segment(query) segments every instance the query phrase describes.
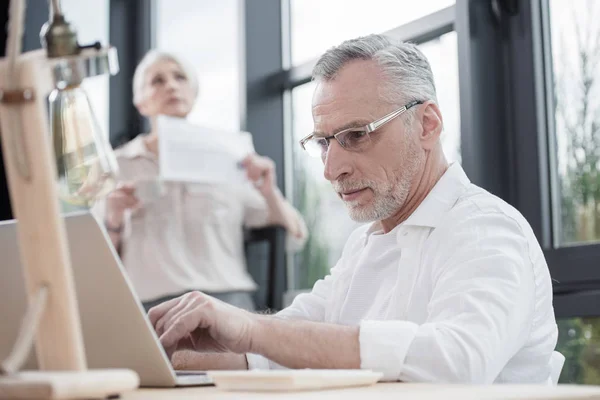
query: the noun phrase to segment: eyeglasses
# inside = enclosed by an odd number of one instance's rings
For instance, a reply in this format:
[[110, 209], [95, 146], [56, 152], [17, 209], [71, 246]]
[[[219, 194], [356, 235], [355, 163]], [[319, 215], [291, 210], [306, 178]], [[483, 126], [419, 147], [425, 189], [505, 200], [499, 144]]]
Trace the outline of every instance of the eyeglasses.
[[423, 101], [412, 101], [399, 109], [390, 113], [375, 121], [362, 127], [357, 127], [345, 129], [331, 136], [317, 136], [313, 133], [301, 139], [300, 143], [304, 150], [306, 150], [311, 157], [324, 157], [328, 151], [330, 140], [333, 139], [337, 140], [341, 147], [350, 151], [359, 152], [367, 149], [371, 142], [370, 133], [380, 128], [416, 105], [425, 103]]

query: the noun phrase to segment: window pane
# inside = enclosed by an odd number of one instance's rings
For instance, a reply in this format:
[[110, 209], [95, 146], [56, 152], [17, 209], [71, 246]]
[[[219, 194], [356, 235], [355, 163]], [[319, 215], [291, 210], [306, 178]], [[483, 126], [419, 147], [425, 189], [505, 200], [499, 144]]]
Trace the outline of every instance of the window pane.
[[240, 0], [158, 0], [156, 6], [156, 38], [157, 48], [180, 55], [195, 68], [200, 83], [199, 96], [189, 118], [193, 122], [206, 126], [225, 129], [238, 130], [240, 126], [241, 73], [240, 42], [241, 29], [240, 18]]
[[[77, 30], [79, 43], [84, 45], [99, 41], [104, 45], [109, 44], [109, 0], [103, 0], [94, 2], [94, 12], [90, 14], [90, 3], [78, 0], [63, 0], [61, 4], [67, 20], [72, 23]], [[85, 79], [82, 85], [86, 92], [91, 103], [101, 129], [108, 139], [109, 135], [109, 75]]]
[[556, 350], [562, 353], [566, 358], [564, 366], [560, 376], [559, 383], [582, 384], [592, 384], [596, 385], [600, 384], [600, 317], [592, 318], [579, 318], [565, 319], [557, 321], [559, 330], [559, 336]]
[[[339, 259], [348, 236], [358, 225], [349, 218], [345, 206], [323, 176], [323, 166], [320, 159], [309, 157], [297, 142], [313, 130], [313, 123], [311, 111], [312, 95], [316, 84], [310, 83], [292, 89], [293, 170], [294, 178], [294, 204], [304, 216], [310, 233], [307, 245], [294, 259], [296, 287], [291, 289], [304, 289], [311, 288], [315, 281], [326, 275]], [[444, 150], [449, 160], [460, 161], [460, 132], [457, 46], [455, 33], [451, 32], [421, 46], [421, 48], [430, 61], [437, 87], [438, 97], [444, 120], [445, 128], [442, 138]]]
[[449, 162], [457, 161], [461, 162], [460, 145], [461, 141], [460, 132], [460, 104], [458, 74], [458, 63], [457, 40], [456, 32], [451, 32], [433, 40], [422, 44], [419, 47], [428, 59], [430, 63], [434, 77], [437, 93], [439, 106], [442, 111], [444, 123], [444, 130], [441, 137], [442, 145], [446, 156]]
[[372, 0], [368, 1], [360, 0], [291, 0], [291, 49], [292, 65], [296, 65], [317, 57], [330, 47], [340, 43], [344, 40], [373, 33], [381, 33], [429, 14], [454, 4], [456, 0], [432, 0], [422, 1], [400, 0]]
[[309, 157], [299, 144], [300, 140], [313, 130], [313, 123], [311, 109], [312, 96], [315, 86], [313, 82], [293, 89], [292, 93], [293, 143], [294, 204], [304, 217], [310, 234], [304, 249], [294, 257], [296, 275], [295, 280], [297, 287], [288, 289], [304, 289], [311, 288], [314, 282], [327, 274], [342, 253], [343, 247], [350, 233], [359, 225], [351, 220], [346, 211], [346, 207], [333, 190], [330, 184], [323, 176], [323, 165], [321, 159]]
[[570, 1], [556, 0], [549, 0], [550, 12], [550, 26], [554, 88], [554, 110], [549, 111], [554, 117], [553, 153], [555, 178], [553, 183], [554, 199], [555, 241], [558, 246], [576, 243], [596, 241], [600, 240], [600, 37], [600, 1], [574, 0]]

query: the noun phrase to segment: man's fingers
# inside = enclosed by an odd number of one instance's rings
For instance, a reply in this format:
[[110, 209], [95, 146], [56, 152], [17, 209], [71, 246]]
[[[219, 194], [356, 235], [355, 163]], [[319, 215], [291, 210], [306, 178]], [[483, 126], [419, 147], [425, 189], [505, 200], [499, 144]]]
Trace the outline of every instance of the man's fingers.
[[191, 310], [180, 314], [174, 319], [169, 322], [165, 327], [165, 332], [160, 337], [160, 341], [165, 349], [176, 347], [180, 340], [184, 339], [198, 327], [199, 323], [198, 319], [202, 317], [202, 313], [197, 310]]
[[155, 326], [155, 330], [159, 336], [162, 335], [175, 318], [180, 314], [188, 310], [196, 305], [195, 299], [188, 295], [184, 299], [167, 311], [157, 322]]
[[196, 294], [188, 304], [168, 321], [164, 324], [164, 332], [160, 337], [161, 344], [166, 348], [176, 345], [183, 339], [190, 339], [190, 345], [195, 347], [197, 344], [194, 336], [198, 329], [204, 329], [209, 327], [211, 323], [209, 315], [213, 313], [214, 309], [214, 303], [210, 302], [209, 297], [203, 297]]
[[[175, 324], [177, 320], [188, 314], [190, 312], [202, 308], [202, 303], [206, 302], [206, 298], [198, 292], [191, 292], [186, 295], [184, 301], [165, 314], [165, 316], [157, 323], [159, 335], [161, 335], [168, 330], [171, 325]], [[190, 332], [194, 331], [195, 327], [190, 325]]]
[[183, 297], [177, 297], [179, 298], [172, 299], [158, 305], [150, 309], [148, 313], [148, 316], [153, 327], [156, 328], [156, 324], [160, 319], [164, 315], [172, 308], [178, 304]]

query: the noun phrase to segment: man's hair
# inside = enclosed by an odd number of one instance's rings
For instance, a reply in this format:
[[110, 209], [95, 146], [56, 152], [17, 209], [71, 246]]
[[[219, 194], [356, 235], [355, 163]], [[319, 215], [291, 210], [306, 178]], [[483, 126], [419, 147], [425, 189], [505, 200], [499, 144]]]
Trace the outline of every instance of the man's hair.
[[345, 41], [339, 45], [330, 49], [320, 57], [313, 70], [312, 77], [314, 81], [329, 81], [334, 80], [339, 71], [348, 64], [357, 60], [374, 60], [382, 69], [387, 81], [383, 88], [379, 88], [382, 100], [388, 103], [402, 106], [413, 100], [431, 100], [437, 103], [437, 98], [434, 80], [430, 65], [427, 59], [415, 44], [398, 41], [382, 35], [374, 34], [367, 36]]
[[147, 71], [151, 67], [160, 61], [166, 60], [174, 62], [182, 69], [188, 80], [190, 85], [195, 91], [195, 95], [197, 95], [199, 84], [197, 75], [193, 67], [180, 57], [172, 53], [158, 50], [150, 50], [142, 59], [137, 66], [133, 78], [133, 100], [134, 104], [137, 104], [143, 100], [143, 92]]

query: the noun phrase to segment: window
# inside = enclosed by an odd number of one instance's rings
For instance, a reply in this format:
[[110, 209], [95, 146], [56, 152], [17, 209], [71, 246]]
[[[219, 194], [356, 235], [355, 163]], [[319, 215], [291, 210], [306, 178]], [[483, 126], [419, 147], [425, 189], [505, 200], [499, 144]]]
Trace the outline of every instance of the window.
[[[600, 318], [596, 300], [592, 300], [590, 309], [583, 314], [592, 316], [580, 317], [583, 308], [588, 308], [582, 295], [597, 290], [597, 247], [588, 244], [600, 241], [600, 17], [600, 5], [597, 1], [575, 0], [568, 2], [557, 0], [545, 0], [545, 29], [548, 76], [547, 82], [549, 141], [552, 211], [553, 248], [545, 253], [552, 264], [557, 255], [567, 254], [559, 259], [553, 277], [562, 277], [555, 281], [555, 287], [565, 280], [571, 291], [555, 296], [555, 305], [564, 302], [562, 314], [571, 317], [558, 319], [559, 333], [557, 348], [566, 358], [559, 382], [575, 384], [600, 384]], [[576, 303], [568, 298], [573, 296], [579, 299]]]
[[444, 152], [449, 162], [457, 161], [461, 162], [460, 145], [460, 104], [458, 74], [458, 62], [457, 41], [456, 32], [450, 32], [428, 42], [421, 44], [420, 48], [430, 62], [436, 86], [439, 105], [441, 109], [444, 121], [444, 130], [441, 139]]
[[156, 8], [156, 26], [155, 35], [157, 48], [174, 53], [182, 57], [196, 69], [199, 81], [199, 96], [189, 118], [192, 122], [221, 129], [240, 130], [241, 92], [243, 84], [241, 77], [242, 70], [241, 39], [241, 0], [224, 0], [220, 1], [202, 0], [158, 0]]
[[344, 204], [331, 187], [330, 183], [323, 177], [323, 165], [320, 159], [310, 157], [298, 144], [301, 139], [313, 130], [313, 123], [311, 109], [311, 102], [315, 84], [310, 83], [292, 89], [293, 172], [294, 178], [293, 201], [295, 206], [304, 217], [310, 234], [307, 242], [303, 250], [295, 256], [294, 263], [297, 268], [294, 269], [296, 287], [291, 289], [308, 289], [319, 279], [323, 278], [335, 264], [341, 254], [346, 241], [349, 235], [358, 225], [349, 218]]
[[[99, 41], [104, 45], [109, 44], [109, 0], [103, 0], [94, 3], [94, 12], [90, 13], [90, 4], [86, 2], [71, 0], [62, 0], [62, 8], [68, 21], [72, 23], [77, 30], [78, 34], [78, 40], [80, 44], [88, 44]], [[109, 136], [109, 75], [85, 79], [82, 85], [88, 96], [101, 129], [104, 135]]]
[[553, 180], [554, 218], [555, 246], [562, 246], [585, 242], [600, 242], [600, 22], [600, 3], [596, 1], [576, 0], [566, 2], [561, 0], [549, 0], [550, 28], [553, 80], [553, 108], [550, 113], [553, 118], [554, 131], [550, 138]]
[[381, 33], [398, 26], [407, 23], [454, 4], [456, 0], [432, 0], [422, 1], [400, 0], [330, 0], [326, 1], [316, 0], [291, 0], [291, 57], [292, 65], [297, 65], [317, 57], [329, 48], [340, 43], [344, 40], [373, 33]]
[[[323, 176], [323, 167], [321, 159], [309, 157], [298, 144], [299, 140], [313, 130], [311, 107], [312, 96], [315, 85], [310, 83], [292, 89], [292, 146], [294, 194], [293, 202], [304, 217], [311, 235], [303, 251], [294, 257], [294, 277], [295, 287], [289, 289], [304, 289], [311, 288], [315, 281], [325, 276], [338, 260], [349, 235], [359, 225], [350, 219], [343, 203], [332, 189], [330, 184]], [[439, 103], [443, 114], [445, 127], [442, 139], [444, 150], [449, 161], [460, 161], [460, 126], [457, 43], [455, 32], [450, 32], [434, 40], [424, 43], [420, 47], [429, 60], [433, 71], [437, 89]]]
[[572, 384], [592, 384], [596, 385], [600, 384], [600, 317], [592, 317], [590, 318], [577, 318], [563, 319], [558, 321], [559, 335], [557, 347], [557, 351], [564, 355], [566, 360], [561, 373], [559, 383]]

